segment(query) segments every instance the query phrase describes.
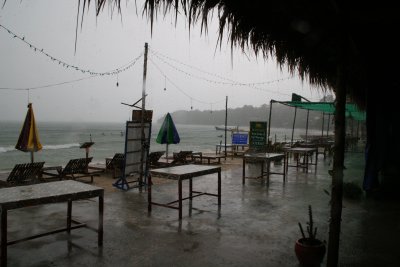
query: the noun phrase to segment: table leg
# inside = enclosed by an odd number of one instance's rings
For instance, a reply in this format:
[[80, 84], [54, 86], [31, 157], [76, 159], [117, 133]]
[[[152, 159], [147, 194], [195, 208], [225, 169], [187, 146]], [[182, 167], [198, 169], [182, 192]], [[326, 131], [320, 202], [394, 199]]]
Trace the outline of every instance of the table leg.
[[152, 202], [152, 178], [151, 173], [148, 177], [148, 190], [147, 188], [148, 194], [148, 212], [150, 213], [152, 210], [151, 204]]
[[288, 173], [288, 166], [289, 156], [290, 156], [288, 152], [286, 152], [285, 155], [285, 160], [286, 164], [285, 168], [285, 172]]
[[179, 179], [178, 184], [178, 193], [179, 197], [178, 201], [179, 213], [179, 219], [182, 219], [182, 181], [183, 180]]
[[191, 177], [189, 180], [189, 196], [191, 202], [192, 200], [192, 196], [193, 182]]
[[286, 155], [284, 157], [283, 175], [283, 181], [285, 184], [287, 172], [287, 168]]
[[1, 242], [0, 259], [1, 257], [1, 266], [7, 266], [7, 210], [3, 208], [0, 208], [1, 218]]
[[305, 157], [304, 161], [305, 159], [306, 172], [308, 172], [309, 163], [309, 159], [310, 155], [307, 153], [306, 152]]
[[218, 205], [221, 206], [221, 171], [218, 171]]
[[[301, 165], [301, 161], [300, 157], [301, 159], [300, 153], [296, 153], [294, 154], [296, 158], [296, 163], [297, 169], [299, 166], [300, 163]], [[303, 161], [304, 163], [304, 158]]]
[[262, 161], [261, 162], [261, 184], [263, 184], [264, 180], [264, 163], [266, 162]]
[[246, 163], [244, 156], [243, 158], [243, 162], [242, 166], [243, 164], [242, 175], [242, 183], [244, 186], [245, 182], [245, 161]]
[[104, 197], [103, 192], [99, 197], [99, 206], [98, 231], [98, 246], [102, 246], [103, 244], [103, 226], [104, 208]]
[[[316, 152], [315, 163], [315, 172], [317, 170], [317, 166], [318, 156], [318, 151]], [[325, 158], [325, 151], [324, 153], [324, 160]]]
[[67, 212], [67, 232], [69, 235], [71, 231], [71, 227], [72, 213], [72, 200], [70, 199], [66, 202], [68, 203]]

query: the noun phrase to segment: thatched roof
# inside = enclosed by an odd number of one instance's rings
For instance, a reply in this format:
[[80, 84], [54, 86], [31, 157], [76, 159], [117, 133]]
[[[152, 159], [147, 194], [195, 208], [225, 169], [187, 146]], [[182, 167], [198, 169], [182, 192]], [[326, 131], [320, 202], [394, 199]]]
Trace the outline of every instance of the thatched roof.
[[[209, 20], [213, 16], [219, 19], [219, 36], [221, 41], [224, 34], [228, 37], [232, 46], [237, 46], [244, 49], [251, 48], [257, 54], [265, 57], [274, 56], [282, 68], [287, 66], [292, 73], [296, 73], [313, 84], [334, 90], [339, 72], [344, 80], [349, 94], [358, 103], [363, 105], [365, 101], [366, 91], [369, 84], [368, 80], [370, 73], [369, 68], [383, 67], [394, 51], [395, 27], [397, 21], [394, 7], [386, 3], [375, 1], [372, 5], [365, 2], [355, 3], [353, 1], [287, 0], [274, 1], [262, 0], [247, 1], [239, 0], [146, 0], [144, 12], [152, 21], [156, 19], [159, 10], [161, 14], [170, 10], [186, 14], [190, 24], [201, 23], [205, 31]], [[97, 11], [100, 12], [108, 1], [119, 9], [121, 0], [96, 0]], [[86, 4], [91, 0], [84, 0]]]

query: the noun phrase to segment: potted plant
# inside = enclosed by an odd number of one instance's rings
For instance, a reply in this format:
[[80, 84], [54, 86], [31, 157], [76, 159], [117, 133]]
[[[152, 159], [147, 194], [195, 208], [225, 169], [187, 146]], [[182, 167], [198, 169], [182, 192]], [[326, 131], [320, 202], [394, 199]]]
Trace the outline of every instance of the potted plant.
[[302, 267], [303, 266], [320, 266], [325, 254], [326, 250], [325, 243], [320, 240], [316, 238], [317, 232], [317, 227], [314, 227], [311, 204], [308, 208], [309, 217], [309, 221], [307, 223], [307, 229], [306, 227], [307, 237], [300, 222], [298, 223], [302, 237], [296, 241], [295, 248], [295, 252], [298, 259]]

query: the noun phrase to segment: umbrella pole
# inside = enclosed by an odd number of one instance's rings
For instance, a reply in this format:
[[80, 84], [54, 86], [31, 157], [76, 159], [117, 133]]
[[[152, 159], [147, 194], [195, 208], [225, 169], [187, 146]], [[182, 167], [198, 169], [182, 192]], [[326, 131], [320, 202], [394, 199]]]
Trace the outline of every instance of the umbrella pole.
[[30, 152], [31, 156], [31, 163], [35, 162], [34, 161], [34, 152], [32, 151]]
[[167, 164], [169, 162], [168, 153], [168, 142], [166, 145], [166, 152]]

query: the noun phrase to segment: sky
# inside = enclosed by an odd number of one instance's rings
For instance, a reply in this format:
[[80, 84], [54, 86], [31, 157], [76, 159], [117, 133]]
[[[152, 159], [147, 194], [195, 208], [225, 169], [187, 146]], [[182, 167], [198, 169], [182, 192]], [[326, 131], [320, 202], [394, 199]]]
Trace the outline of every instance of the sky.
[[[94, 6], [87, 10], [76, 33], [78, 1], [62, 0], [37, 0], [33, 1], [8, 1], [0, 11], [0, 121], [23, 121], [28, 102], [33, 103], [36, 121], [111, 122], [124, 122], [130, 119], [132, 108], [121, 103], [134, 103], [140, 99], [143, 91], [144, 46], [147, 42], [149, 47], [145, 88], [146, 96], [145, 107], [153, 110], [154, 120], [176, 110], [225, 110], [225, 100], [228, 95], [228, 108], [234, 108], [249, 105], [258, 106], [268, 104], [270, 100], [289, 101], [293, 92], [313, 101], [317, 101], [323, 97], [323, 92], [287, 72], [285, 67], [281, 70], [273, 58], [266, 60], [249, 50], [231, 49], [230, 43], [225, 39], [219, 45], [217, 20], [211, 21], [207, 34], [201, 33], [200, 26], [191, 27], [190, 32], [185, 16], [179, 15], [175, 24], [175, 13], [158, 16], [151, 32], [150, 22], [146, 16], [142, 16], [143, 0], [122, 2], [122, 13], [115, 12], [107, 5], [102, 13], [96, 18]], [[75, 37], [77, 44], [75, 52]]]

